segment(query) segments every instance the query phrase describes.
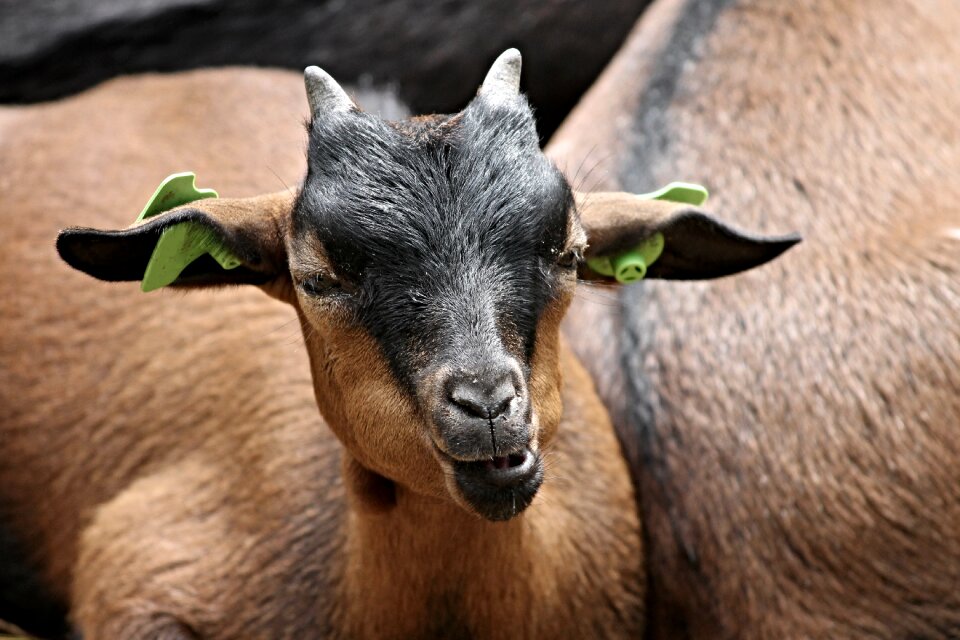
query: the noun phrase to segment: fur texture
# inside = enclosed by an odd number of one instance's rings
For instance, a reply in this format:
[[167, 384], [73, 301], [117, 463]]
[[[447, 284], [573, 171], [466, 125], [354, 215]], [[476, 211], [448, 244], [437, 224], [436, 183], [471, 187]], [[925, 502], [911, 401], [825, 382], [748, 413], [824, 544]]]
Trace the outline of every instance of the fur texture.
[[807, 637], [949, 638], [960, 634], [960, 485], [957, 428], [960, 423], [960, 246], [957, 241], [960, 156], [960, 86], [955, 82], [960, 11], [953, 2], [836, 2], [831, 0], [700, 2], [664, 0], [653, 5], [613, 63], [553, 140], [549, 152], [573, 171], [587, 157], [590, 188], [644, 191], [681, 178], [710, 186], [717, 207], [737, 212], [733, 222], [753, 228], [796, 228], [805, 236], [803, 247], [763, 272], [712, 283], [669, 287], [651, 281], [600, 303], [587, 291], [568, 316], [568, 334], [590, 370], [622, 433], [640, 489], [650, 581], [650, 637], [740, 638]]

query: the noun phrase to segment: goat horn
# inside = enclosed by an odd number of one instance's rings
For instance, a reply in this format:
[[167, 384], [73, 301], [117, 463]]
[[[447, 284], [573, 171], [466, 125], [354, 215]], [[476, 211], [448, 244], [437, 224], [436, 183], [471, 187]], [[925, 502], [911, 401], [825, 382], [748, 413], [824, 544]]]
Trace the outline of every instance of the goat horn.
[[519, 94], [519, 90], [521, 67], [521, 54], [517, 49], [511, 48], [502, 53], [494, 62], [487, 74], [480, 89], [479, 93], [487, 99], [499, 102], [507, 102], [516, 99]]
[[339, 84], [325, 71], [316, 66], [309, 66], [305, 69], [304, 76], [305, 86], [312, 117], [315, 118], [324, 113], [347, 111], [354, 107], [353, 102]]

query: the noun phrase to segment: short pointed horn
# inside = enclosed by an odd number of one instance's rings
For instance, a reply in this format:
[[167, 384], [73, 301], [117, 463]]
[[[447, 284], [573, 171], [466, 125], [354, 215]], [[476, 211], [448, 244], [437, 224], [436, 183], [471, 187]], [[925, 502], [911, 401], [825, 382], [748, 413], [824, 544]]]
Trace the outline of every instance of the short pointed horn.
[[306, 91], [312, 117], [316, 118], [320, 115], [333, 112], [344, 112], [353, 108], [354, 104], [339, 84], [325, 71], [316, 66], [310, 66], [305, 69], [304, 76]]
[[488, 100], [503, 102], [515, 100], [519, 94], [521, 67], [521, 54], [517, 49], [511, 48], [502, 53], [495, 61], [488, 72], [478, 93]]

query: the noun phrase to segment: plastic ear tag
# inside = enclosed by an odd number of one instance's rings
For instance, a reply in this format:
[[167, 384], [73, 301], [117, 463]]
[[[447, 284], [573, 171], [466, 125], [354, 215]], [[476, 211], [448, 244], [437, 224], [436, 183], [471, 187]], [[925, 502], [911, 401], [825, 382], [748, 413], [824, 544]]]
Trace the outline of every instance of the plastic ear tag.
[[[588, 258], [587, 265], [598, 274], [614, 278], [623, 285], [638, 281], [644, 278], [648, 269], [662, 254], [665, 244], [665, 240], [662, 233], [656, 233], [632, 249], [617, 255]], [[701, 207], [708, 199], [708, 191], [703, 186], [691, 183], [673, 182], [658, 190], [645, 194], [638, 194], [638, 198], [650, 200], [661, 200], [688, 204]]]
[[[185, 268], [203, 254], [208, 253], [225, 269], [234, 269], [242, 263], [212, 231], [195, 222], [182, 222], [169, 227], [162, 232], [145, 270], [141, 286], [142, 291], [147, 292], [167, 286], [175, 281]], [[197, 189], [195, 185], [196, 175], [190, 171], [170, 175], [162, 182], [137, 218], [139, 222], [179, 206], [201, 199], [218, 197], [217, 192], [211, 189]]]
[[639, 194], [638, 197], [651, 200], [661, 200], [689, 204], [695, 206], [701, 206], [706, 203], [709, 194], [706, 188], [698, 184], [681, 182], [671, 182], [671, 183], [656, 191], [645, 194]]

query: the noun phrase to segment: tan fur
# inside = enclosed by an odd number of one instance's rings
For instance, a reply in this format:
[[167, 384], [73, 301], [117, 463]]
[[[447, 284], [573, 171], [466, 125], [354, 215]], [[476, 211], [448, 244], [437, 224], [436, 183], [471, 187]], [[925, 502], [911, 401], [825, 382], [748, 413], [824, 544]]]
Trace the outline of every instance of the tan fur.
[[[52, 245], [58, 228], [77, 224], [119, 229], [129, 224], [155, 185], [170, 172], [189, 169], [225, 196], [247, 196], [296, 185], [303, 172], [302, 82], [295, 74], [230, 70], [123, 79], [57, 104], [0, 111], [5, 143], [0, 154], [0, 210], [4, 211], [0, 324], [0, 458], [16, 463], [0, 466], [0, 499], [10, 527], [28, 543], [47, 583], [66, 601], [84, 638], [207, 637], [515, 637], [636, 637], [642, 628], [644, 587], [640, 530], [632, 487], [609, 420], [588, 376], [557, 334], [565, 298], [545, 315], [538, 334], [531, 385], [548, 466], [543, 487], [526, 513], [506, 523], [491, 524], [462, 509], [446, 489], [442, 468], [430, 453], [415, 411], [398, 390], [374, 342], [331, 309], [315, 309], [295, 298], [288, 278], [266, 287], [273, 297], [295, 303], [298, 312], [249, 288], [142, 295], [134, 284], [95, 283], [59, 262]], [[283, 232], [273, 221], [263, 233]]]
[[[639, 473], [652, 591], [653, 636], [713, 638], [946, 638], [960, 634], [960, 276], [960, 249], [948, 230], [960, 227], [960, 85], [956, 80], [960, 49], [960, 7], [953, 1], [856, 2], [825, 0], [730, 2], [694, 49], [699, 54], [682, 67], [673, 100], [661, 106], [666, 146], [644, 156], [645, 140], [658, 134], [629, 119], [653, 90], [658, 66], [681, 21], [696, 13], [692, 2], [661, 0], [650, 9], [627, 44], [550, 145], [572, 173], [584, 157], [592, 170], [588, 188], [647, 190], [676, 179], [704, 182], [713, 191], [712, 207], [746, 228], [799, 229], [806, 242], [783, 260], [743, 277], [692, 286], [650, 282], [621, 302], [596, 301], [587, 290], [570, 313], [570, 334], [622, 427], [627, 403], [651, 402], [654, 419], [647, 437], [627, 429]], [[605, 375], [622, 357], [636, 366], [645, 384]], [[649, 183], [634, 177], [637, 166], [649, 169]]]
[[[398, 508], [364, 518], [358, 511], [350, 519], [350, 548], [356, 545], [357, 553], [348, 553], [345, 601], [353, 604], [349, 637], [430, 637], [471, 633], [481, 637], [582, 637], [601, 627], [607, 635], [629, 635], [642, 618], [642, 591], [638, 558], [639, 532], [632, 529], [632, 494], [619, 456], [609, 457], [617, 445], [599, 404], [576, 389], [591, 383], [567, 351], [565, 397], [586, 399], [566, 406], [566, 426], [583, 425], [584, 431], [562, 427], [550, 452], [547, 479], [527, 514], [503, 524], [485, 522], [447, 501], [398, 489]], [[626, 586], [613, 591], [618, 613], [608, 612], [598, 619], [599, 594], [618, 583]], [[590, 480], [582, 493], [574, 489], [576, 483], [592, 477], [608, 479], [610, 486]], [[587, 567], [607, 566], [603, 573]], [[417, 561], [397, 562], [404, 555]]]
[[[64, 266], [51, 242], [58, 230], [74, 222], [121, 227], [130, 224], [157, 183], [170, 172], [188, 168], [200, 174], [200, 185], [214, 185], [226, 194], [251, 195], [284, 186], [273, 172], [292, 185], [301, 171], [304, 133], [285, 113], [303, 113], [302, 86], [284, 74], [233, 72], [216, 77], [191, 74], [177, 82], [169, 78], [144, 78], [135, 92], [129, 80], [110, 83], [101, 90], [56, 104], [1, 111], [9, 122], [0, 156], [4, 218], [0, 267], [9, 277], [0, 279], [2, 339], [0, 385], [4, 458], [13, 462], [0, 470], [4, 498], [13, 501], [17, 528], [44, 559], [45, 572], [60, 596], [68, 597], [77, 536], [96, 508], [141, 476], [197, 450], [224, 447], [229, 425], [262, 422], [269, 413], [319, 429], [302, 348], [289, 311], [249, 289], [190, 295], [165, 291], [151, 296], [140, 294], [136, 286], [100, 284]], [[212, 118], [210, 136], [198, 137], [192, 123], [232, 103], [231, 118]], [[252, 388], [243, 403], [229, 402], [232, 387], [245, 379]], [[259, 89], [262, 98], [253, 104], [246, 96]], [[164, 102], [143, 98], [163, 94]]]

